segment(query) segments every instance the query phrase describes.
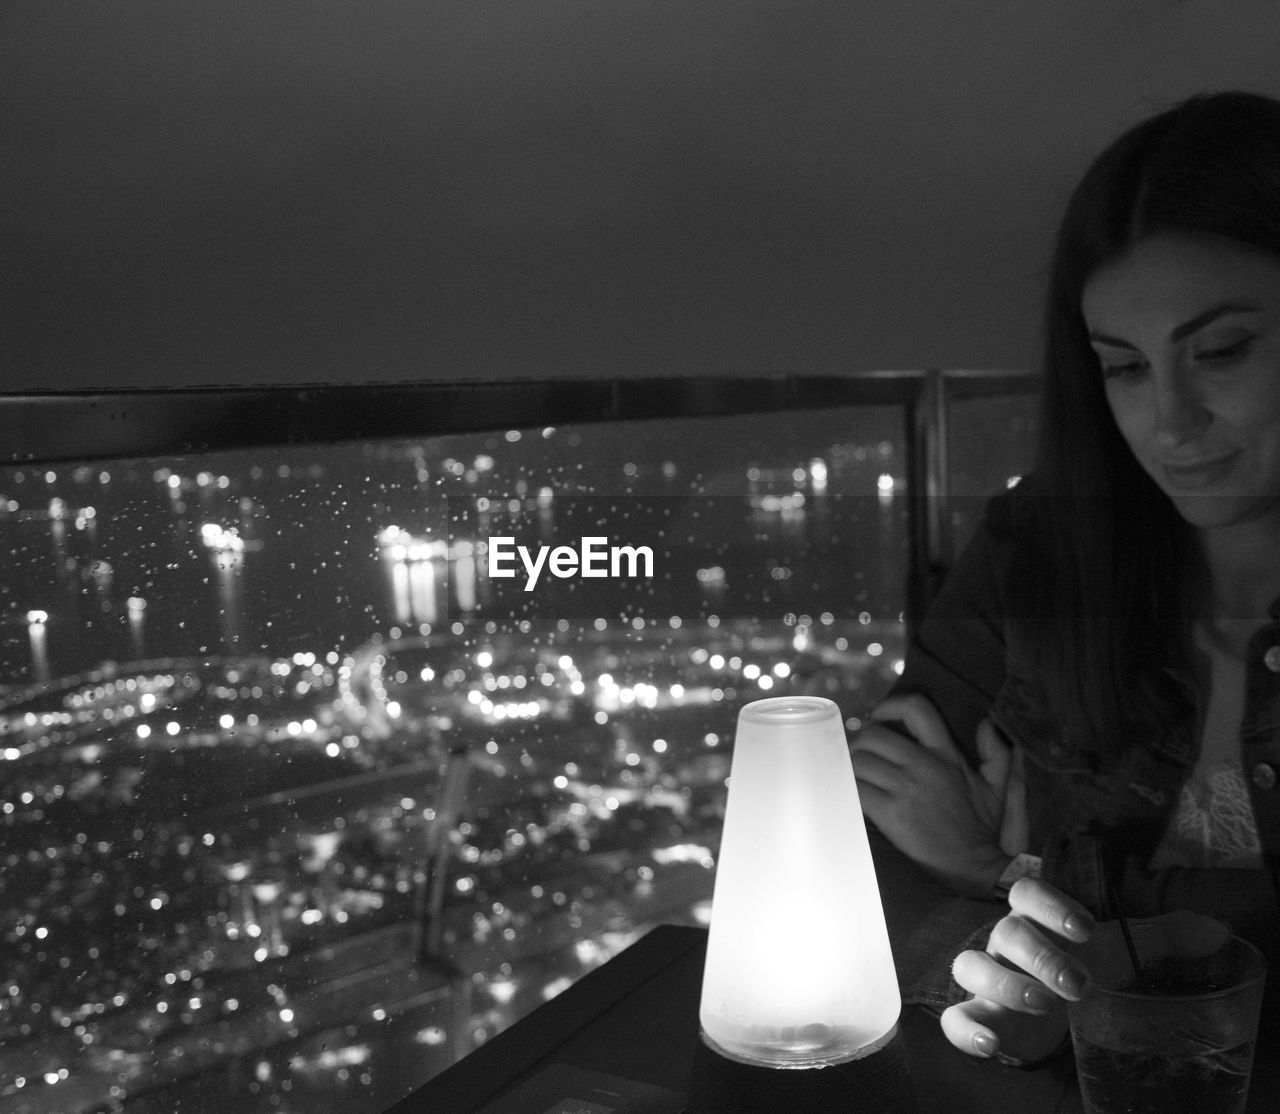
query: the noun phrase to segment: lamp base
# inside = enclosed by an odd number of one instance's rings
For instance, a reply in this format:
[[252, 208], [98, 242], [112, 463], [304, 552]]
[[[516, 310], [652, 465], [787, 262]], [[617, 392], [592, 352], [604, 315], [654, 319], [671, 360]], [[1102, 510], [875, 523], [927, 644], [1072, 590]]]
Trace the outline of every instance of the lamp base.
[[700, 1040], [695, 1056], [689, 1089], [688, 1114], [820, 1114], [861, 1114], [917, 1114], [918, 1109], [902, 1039], [896, 1025], [886, 1041], [870, 1055], [821, 1068], [795, 1069], [761, 1067], [725, 1057]]

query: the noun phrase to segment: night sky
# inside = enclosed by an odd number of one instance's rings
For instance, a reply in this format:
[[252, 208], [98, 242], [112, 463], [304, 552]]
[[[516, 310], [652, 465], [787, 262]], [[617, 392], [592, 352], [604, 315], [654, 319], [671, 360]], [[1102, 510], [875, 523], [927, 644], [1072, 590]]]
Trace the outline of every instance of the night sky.
[[0, 13], [0, 239], [6, 247], [0, 310], [0, 385], [7, 389], [548, 375], [653, 374], [942, 366], [1017, 367], [1034, 361], [1038, 297], [1051, 228], [1071, 183], [1100, 144], [1136, 118], [1197, 88], [1235, 86], [1277, 92], [1275, 8], [1252, 0], [937, 3], [933, 0], [672, 3], [551, 0], [533, 3], [212, 3], [194, 9], [157, 0], [68, 7], [16, 0]]

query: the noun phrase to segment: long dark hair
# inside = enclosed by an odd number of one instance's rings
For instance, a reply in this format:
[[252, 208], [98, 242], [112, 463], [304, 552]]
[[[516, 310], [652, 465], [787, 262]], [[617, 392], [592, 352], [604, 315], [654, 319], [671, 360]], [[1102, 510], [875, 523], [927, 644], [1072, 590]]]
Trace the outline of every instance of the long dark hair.
[[1071, 196], [1059, 230], [1051, 265], [1045, 310], [1040, 436], [1034, 470], [1014, 504], [1016, 578], [1009, 583], [1013, 630], [1030, 653], [1056, 719], [1080, 748], [1102, 754], [1124, 748], [1132, 728], [1160, 723], [1172, 697], [1166, 667], [1187, 665], [1190, 630], [1205, 573], [1195, 533], [1137, 463], [1111, 417], [1096, 356], [1090, 348], [1081, 308], [1082, 291], [1090, 276], [1146, 235], [1167, 232], [1213, 235], [1280, 255], [1280, 101], [1252, 93], [1226, 92], [1193, 97], [1127, 131], [1095, 160]]

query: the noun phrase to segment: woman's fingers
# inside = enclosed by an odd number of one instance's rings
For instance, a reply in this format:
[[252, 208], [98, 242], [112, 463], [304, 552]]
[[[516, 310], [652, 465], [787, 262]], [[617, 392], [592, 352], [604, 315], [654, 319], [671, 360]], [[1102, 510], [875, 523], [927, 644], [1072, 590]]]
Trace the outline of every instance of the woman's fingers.
[[871, 719], [883, 722], [899, 722], [917, 742], [953, 762], [963, 765], [964, 759], [954, 742], [941, 716], [931, 701], [921, 693], [886, 698], [871, 712]]
[[856, 760], [859, 754], [870, 754], [897, 765], [905, 765], [911, 762], [914, 755], [918, 756], [919, 750], [918, 746], [913, 740], [906, 738], [898, 732], [881, 724], [871, 722], [862, 727], [853, 737], [850, 743], [850, 751]]
[[858, 788], [859, 799], [864, 817], [887, 836], [894, 831], [894, 824], [899, 810], [893, 794], [871, 783], [860, 781]]
[[951, 1006], [944, 1010], [940, 1018], [942, 1030], [948, 1041], [956, 1048], [969, 1054], [987, 1058], [996, 1055], [1000, 1049], [1000, 1039], [990, 1023], [997, 1020], [998, 1007], [994, 1003], [986, 1002], [981, 999], [975, 999]]
[[1003, 795], [1011, 772], [1013, 749], [1002, 739], [990, 718], [983, 718], [977, 727], [975, 739], [979, 762], [978, 770], [984, 781], [994, 789]]
[[892, 793], [900, 791], [903, 774], [902, 766], [875, 753], [859, 751], [851, 755], [854, 770], [859, 786], [870, 785], [886, 792]]
[[1037, 980], [1024, 972], [1001, 963], [990, 953], [974, 950], [959, 953], [953, 965], [953, 975], [959, 985], [978, 997], [1003, 1007], [1025, 1013], [1038, 1015], [1048, 1013], [1055, 1003], [1055, 995]]
[[1058, 1006], [1048, 1015], [1034, 1016], [1012, 1011], [990, 1000], [976, 998], [950, 1007], [941, 1014], [942, 1029], [948, 1041], [963, 1052], [985, 1058], [997, 1057], [1006, 1063], [1032, 1063], [1052, 1054], [1061, 1047], [1067, 1031], [1067, 1014], [1065, 1008]]
[[[1068, 1000], [1080, 1000], [1088, 986], [1089, 973], [1077, 960], [1062, 949], [1026, 918], [1015, 914], [1002, 918], [992, 931], [988, 945], [989, 956], [1015, 966], [1058, 996]], [[972, 992], [990, 998], [994, 983], [985, 982], [976, 989], [961, 982]], [[985, 968], [978, 974], [989, 975], [989, 969]], [[1012, 1001], [1000, 1001], [1004, 1004], [1013, 1006]]]
[[1067, 1014], [1064, 1002], [1081, 999], [1089, 986], [1089, 973], [1080, 961], [1062, 946], [1063, 940], [1079, 943], [1088, 939], [1095, 927], [1086, 908], [1041, 880], [1028, 878], [1019, 880], [1009, 892], [1011, 912], [994, 925], [985, 952], [971, 949], [958, 955], [952, 968], [956, 983], [975, 996], [969, 1001], [949, 1008], [941, 1015], [944, 1034], [955, 1047], [972, 1055], [1029, 1063], [1053, 1052], [1064, 1038]]
[[1080, 943], [1088, 939], [1095, 926], [1094, 919], [1086, 908], [1045, 881], [1035, 878], [1025, 877], [1015, 882], [1008, 894], [1009, 905], [1013, 913], [1075, 943]]

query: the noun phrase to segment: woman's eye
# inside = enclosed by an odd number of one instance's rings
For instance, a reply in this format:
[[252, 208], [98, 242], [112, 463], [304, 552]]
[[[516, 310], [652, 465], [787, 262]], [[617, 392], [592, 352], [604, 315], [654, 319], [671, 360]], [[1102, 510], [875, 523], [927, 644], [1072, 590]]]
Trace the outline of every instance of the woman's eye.
[[1142, 362], [1134, 360], [1125, 362], [1102, 362], [1102, 374], [1107, 379], [1122, 379], [1135, 377], [1145, 371], [1145, 366]]
[[1255, 338], [1251, 336], [1247, 336], [1231, 343], [1198, 350], [1194, 353], [1194, 357], [1197, 361], [1211, 363], [1226, 363], [1243, 357], [1249, 350]]

